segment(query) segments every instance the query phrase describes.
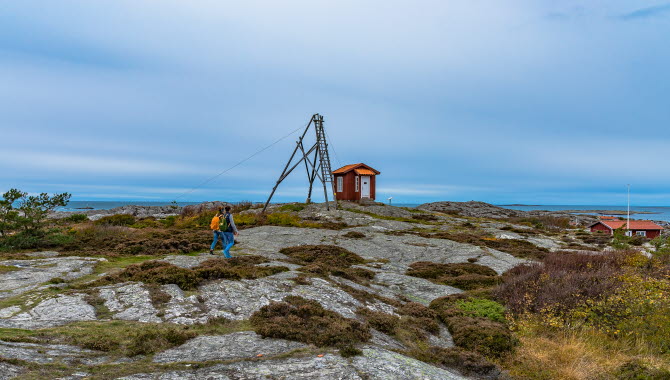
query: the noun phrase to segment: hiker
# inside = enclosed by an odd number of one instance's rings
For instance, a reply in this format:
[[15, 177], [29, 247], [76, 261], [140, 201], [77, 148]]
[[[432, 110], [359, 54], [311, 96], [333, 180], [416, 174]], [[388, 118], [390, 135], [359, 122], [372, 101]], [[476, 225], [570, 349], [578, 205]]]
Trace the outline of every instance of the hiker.
[[230, 251], [234, 244], [234, 236], [238, 236], [238, 231], [234, 222], [232, 214], [230, 212], [231, 206], [225, 206], [225, 214], [222, 209], [212, 220], [211, 227], [214, 231], [214, 239], [209, 253], [213, 255], [213, 251], [219, 238], [221, 238], [223, 246], [224, 246], [223, 253], [226, 258], [231, 258]]
[[210, 228], [212, 229], [213, 233], [213, 241], [210, 248], [210, 254], [212, 255], [214, 254], [214, 250], [219, 239], [221, 240], [223, 248], [225, 249], [226, 241], [223, 232], [220, 228], [221, 217], [225, 216], [223, 208], [218, 210], [217, 214], [214, 216], [210, 224]]
[[230, 213], [231, 207], [226, 205], [224, 219], [222, 225], [222, 230], [225, 238], [226, 246], [224, 250], [224, 254], [226, 258], [231, 258], [230, 250], [235, 243], [234, 237], [239, 234], [236, 226], [233, 219], [233, 215]]

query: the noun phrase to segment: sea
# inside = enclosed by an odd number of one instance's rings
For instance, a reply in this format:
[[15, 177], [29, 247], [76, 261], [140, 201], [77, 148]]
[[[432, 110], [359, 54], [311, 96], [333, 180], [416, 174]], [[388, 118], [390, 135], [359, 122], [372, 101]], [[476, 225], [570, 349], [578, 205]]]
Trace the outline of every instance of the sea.
[[[174, 203], [169, 202], [147, 201], [71, 201], [67, 206], [58, 208], [57, 211], [68, 211], [72, 212], [90, 210], [104, 210], [129, 205], [152, 206], [160, 206], [171, 205]], [[576, 210], [607, 210], [626, 211], [626, 206], [598, 205], [497, 205], [500, 207], [524, 211], [541, 210], [553, 211]], [[637, 219], [664, 221], [670, 222], [670, 207], [666, 206], [631, 206], [631, 211], [642, 212], [647, 212], [650, 214], [633, 214], [630, 218]], [[420, 204], [406, 203], [397, 203], [392, 205], [404, 207], [415, 207]], [[202, 203], [200, 202], [178, 202], [177, 205], [182, 206]]]

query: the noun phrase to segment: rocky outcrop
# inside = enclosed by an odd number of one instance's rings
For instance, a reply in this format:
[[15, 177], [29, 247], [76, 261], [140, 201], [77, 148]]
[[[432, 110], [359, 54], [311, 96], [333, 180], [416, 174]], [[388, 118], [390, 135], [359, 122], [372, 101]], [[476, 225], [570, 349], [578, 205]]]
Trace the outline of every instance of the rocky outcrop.
[[28, 260], [12, 260], [0, 261], [0, 265], [7, 267], [13, 267], [17, 270], [8, 271], [0, 274], [0, 299], [16, 296], [37, 288], [49, 281], [56, 278], [66, 281], [75, 279], [92, 273], [93, 269], [98, 262], [104, 259], [75, 257], [55, 257], [51, 258]]
[[152, 301], [148, 290], [141, 283], [129, 283], [98, 288], [99, 295], [104, 301], [105, 306], [114, 313], [113, 318], [117, 319], [144, 322], [162, 322], [161, 318], [157, 317], [158, 310], [152, 305]]
[[58, 326], [80, 321], [89, 321], [96, 320], [96, 316], [95, 309], [85, 301], [83, 295], [59, 295], [55, 297], [46, 299], [40, 302], [34, 307], [28, 311], [17, 313], [6, 313], [7, 309], [0, 310], [2, 315], [12, 314], [5, 318], [0, 318], [0, 327], [30, 329], [44, 328]]
[[527, 211], [509, 209], [478, 201], [460, 202], [443, 201], [439, 202], [428, 203], [417, 206], [417, 209], [422, 210], [469, 217], [482, 218], [502, 219], [511, 218], [527, 218], [547, 216], [562, 218], [569, 218], [573, 223], [584, 226], [593, 223], [598, 220], [597, 216], [556, 211], [545, 211], [541, 210]]
[[82, 349], [75, 346], [47, 344], [21, 343], [9, 342], [0, 341], [0, 357], [5, 359], [18, 360], [33, 363], [42, 364], [57, 363], [95, 365], [103, 363], [109, 359], [103, 356], [101, 352]]
[[315, 356], [251, 361], [242, 361], [231, 364], [218, 365], [191, 371], [175, 371], [160, 373], [153, 373], [138, 374], [121, 378], [127, 380], [143, 380], [156, 379], [160, 380], [193, 379], [213, 379], [258, 380], [271, 378], [278, 379], [301, 379], [378, 380], [460, 380], [466, 378], [454, 373], [385, 349], [374, 347], [363, 348], [363, 355], [348, 359], [331, 354], [326, 354], [321, 357]]
[[170, 205], [164, 206], [142, 206], [128, 205], [106, 210], [78, 210], [73, 212], [63, 211], [52, 212], [49, 216], [50, 218], [57, 219], [65, 218], [74, 214], [83, 214], [88, 216], [90, 220], [97, 220], [105, 216], [114, 215], [131, 215], [137, 218], [153, 217], [161, 219], [170, 216], [179, 215], [182, 210], [182, 207]]
[[193, 339], [181, 346], [160, 353], [154, 357], [153, 361], [157, 363], [192, 362], [218, 361], [253, 358], [260, 356], [272, 356], [307, 347], [306, 345], [300, 343], [278, 339], [263, 338], [251, 331], [245, 331], [221, 336], [201, 336]]

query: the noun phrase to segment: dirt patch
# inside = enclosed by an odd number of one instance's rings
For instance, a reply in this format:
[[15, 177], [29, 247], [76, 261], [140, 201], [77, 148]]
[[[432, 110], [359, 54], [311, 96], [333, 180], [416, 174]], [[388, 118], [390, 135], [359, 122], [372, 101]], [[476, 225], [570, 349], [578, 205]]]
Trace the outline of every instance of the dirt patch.
[[255, 331], [261, 336], [291, 340], [315, 345], [319, 347], [336, 347], [342, 349], [347, 353], [357, 353], [352, 349], [356, 344], [368, 341], [371, 337], [368, 326], [352, 319], [345, 318], [337, 313], [323, 308], [318, 302], [295, 296], [290, 296], [285, 298], [283, 302], [275, 302], [263, 307], [251, 316], [250, 321]]
[[468, 290], [492, 287], [498, 283], [499, 277], [493, 269], [485, 266], [472, 263], [458, 263], [444, 264], [429, 262], [414, 262], [406, 272], [407, 275], [426, 279], [439, 284], [443, 284], [456, 287], [464, 290]]

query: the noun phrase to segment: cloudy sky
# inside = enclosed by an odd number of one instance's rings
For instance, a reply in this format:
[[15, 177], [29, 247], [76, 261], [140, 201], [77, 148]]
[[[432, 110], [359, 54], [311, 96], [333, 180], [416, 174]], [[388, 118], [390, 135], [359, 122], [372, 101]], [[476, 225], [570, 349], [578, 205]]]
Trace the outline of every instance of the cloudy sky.
[[[331, 142], [333, 167], [362, 161], [380, 170], [378, 200], [393, 196], [395, 202], [412, 203], [434, 200], [479, 200], [498, 203], [615, 205], [625, 203], [625, 185], [631, 183], [635, 205], [670, 205], [669, 151], [670, 147], [670, 2], [640, 0], [542, 1], [442, 0], [235, 1], [117, 0], [20, 1], [0, 1], [0, 190], [16, 187], [31, 192], [71, 192], [75, 200], [171, 200], [306, 123], [314, 112], [323, 114]], [[272, 187], [295, 143], [294, 135], [179, 200], [263, 200]], [[277, 200], [305, 200], [304, 169], [282, 184]]]

